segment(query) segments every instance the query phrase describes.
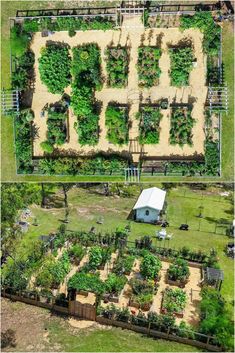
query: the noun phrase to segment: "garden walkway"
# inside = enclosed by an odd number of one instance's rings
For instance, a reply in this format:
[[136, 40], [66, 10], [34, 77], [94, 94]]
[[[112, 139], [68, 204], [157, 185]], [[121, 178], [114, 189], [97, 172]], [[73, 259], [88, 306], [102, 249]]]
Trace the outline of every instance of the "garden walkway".
[[[35, 33], [31, 46], [35, 56], [35, 68], [36, 78], [32, 106], [35, 116], [34, 122], [39, 129], [39, 135], [34, 144], [34, 156], [40, 156], [44, 154], [39, 144], [46, 139], [46, 116], [42, 118], [40, 114], [45, 104], [57, 102], [62, 96], [49, 93], [41, 81], [38, 68], [38, 62], [41, 48], [45, 46], [48, 40], [57, 42], [65, 42], [71, 47], [87, 43], [97, 42], [101, 50], [102, 66], [102, 73], [105, 79], [103, 89], [96, 93], [96, 99], [102, 101], [102, 108], [99, 121], [100, 131], [100, 138], [97, 146], [80, 146], [74, 126], [76, 118], [69, 109], [69, 129], [70, 141], [59, 148], [84, 154], [93, 152], [106, 151], [129, 152], [129, 145], [115, 146], [106, 140], [107, 130], [105, 124], [105, 112], [109, 101], [116, 101], [123, 104], [131, 103], [130, 116], [131, 125], [129, 135], [130, 139], [136, 139], [138, 135], [138, 121], [135, 116], [139, 110], [140, 96], [142, 103], [147, 103], [149, 98], [155, 102], [162, 98], [168, 98], [169, 102], [186, 103], [194, 101], [192, 116], [196, 121], [193, 131], [193, 146], [184, 145], [183, 147], [170, 145], [169, 140], [170, 118], [170, 109], [163, 111], [163, 118], [160, 123], [160, 142], [155, 145], [145, 145], [144, 150], [148, 157], [163, 156], [191, 156], [204, 153], [204, 105], [206, 100], [207, 88], [205, 84], [206, 76], [206, 58], [202, 50], [202, 33], [196, 29], [189, 29], [182, 32], [177, 28], [162, 28], [144, 29], [139, 16], [124, 18], [122, 30], [94, 31], [78, 31], [74, 37], [69, 37], [68, 32], [56, 32], [50, 38], [42, 37], [40, 33]], [[177, 45], [180, 41], [186, 39], [191, 40], [194, 49], [194, 53], [197, 63], [190, 75], [190, 86], [182, 88], [171, 87], [169, 73], [170, 67], [170, 60], [168, 50], [168, 45]], [[130, 47], [130, 56], [128, 86], [122, 89], [108, 88], [106, 84], [106, 73], [105, 50], [108, 45], [117, 46], [118, 44]], [[158, 86], [147, 89], [139, 89], [138, 84], [138, 78], [136, 66], [138, 55], [138, 47], [142, 45], [156, 46], [161, 41], [162, 56], [159, 61], [161, 72]], [[71, 94], [71, 88], [67, 87], [66, 93]]]

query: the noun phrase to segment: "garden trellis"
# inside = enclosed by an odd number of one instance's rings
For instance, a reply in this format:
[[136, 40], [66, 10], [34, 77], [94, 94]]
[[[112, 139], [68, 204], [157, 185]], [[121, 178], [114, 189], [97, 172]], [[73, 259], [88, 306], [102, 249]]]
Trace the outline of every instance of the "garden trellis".
[[4, 114], [15, 113], [19, 114], [19, 104], [20, 106], [19, 99], [19, 92], [16, 88], [16, 90], [9, 90], [3, 89], [1, 92], [2, 110]]

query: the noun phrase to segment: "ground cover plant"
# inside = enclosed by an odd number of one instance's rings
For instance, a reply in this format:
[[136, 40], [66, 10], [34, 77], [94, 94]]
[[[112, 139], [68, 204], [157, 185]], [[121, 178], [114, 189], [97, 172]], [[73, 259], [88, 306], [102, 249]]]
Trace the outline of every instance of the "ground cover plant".
[[172, 110], [171, 117], [170, 138], [170, 144], [174, 145], [178, 143], [181, 147], [185, 144], [192, 146], [193, 142], [192, 141], [193, 134], [192, 136], [192, 129], [196, 121], [192, 118], [190, 109], [182, 108], [173, 108]]
[[157, 48], [151, 47], [145, 46], [147, 47], [140, 47], [138, 50], [138, 61], [137, 66], [139, 81], [139, 86], [144, 87], [150, 87], [158, 85], [158, 81], [161, 73], [161, 71], [159, 67], [159, 60], [161, 56], [161, 50]]
[[159, 272], [161, 268], [161, 262], [158, 257], [152, 254], [148, 251], [146, 250], [143, 255], [143, 259], [142, 259], [140, 268], [140, 272], [143, 277], [143, 278], [148, 279], [156, 280], [158, 277]]
[[182, 289], [176, 288], [177, 289], [166, 288], [163, 299], [162, 306], [162, 312], [170, 314], [179, 314], [183, 313], [186, 303], [186, 294]]
[[188, 262], [183, 259], [179, 259], [179, 258], [175, 260], [174, 261], [172, 264], [170, 264], [168, 271], [168, 279], [175, 281], [185, 282], [188, 278], [190, 274], [189, 269]]
[[162, 115], [159, 108], [155, 107], [147, 107], [147, 106], [141, 108], [141, 112], [137, 114], [140, 119], [139, 128], [139, 140], [141, 144], [156, 144], [159, 142], [160, 124], [161, 118], [162, 120]]
[[128, 77], [128, 71], [129, 57], [128, 50], [127, 48], [118, 46], [119, 47], [113, 47], [106, 49], [105, 53], [106, 55], [106, 62], [107, 78], [108, 86], [112, 87], [121, 88], [126, 86], [127, 85]]
[[189, 85], [189, 75], [193, 67], [193, 62], [194, 58], [193, 51], [191, 47], [187, 47], [183, 48], [179, 47], [180, 48], [169, 48], [169, 52], [171, 63], [171, 69], [170, 73], [171, 81], [171, 85], [174, 86], [180, 87]]
[[61, 44], [52, 43], [41, 50], [41, 56], [39, 59], [39, 68], [40, 76], [42, 81], [47, 87], [49, 92], [54, 93], [63, 93], [64, 89], [69, 86], [71, 77], [70, 73], [71, 63], [71, 59], [69, 54], [68, 47], [64, 46]]
[[107, 129], [107, 133], [106, 138], [107, 136], [108, 141], [116, 145], [120, 145], [127, 144], [129, 140], [129, 133], [128, 113], [128, 109], [125, 105], [125, 107], [118, 106], [113, 103], [112, 103], [110, 104], [109, 104], [106, 110], [105, 117], [105, 122]]

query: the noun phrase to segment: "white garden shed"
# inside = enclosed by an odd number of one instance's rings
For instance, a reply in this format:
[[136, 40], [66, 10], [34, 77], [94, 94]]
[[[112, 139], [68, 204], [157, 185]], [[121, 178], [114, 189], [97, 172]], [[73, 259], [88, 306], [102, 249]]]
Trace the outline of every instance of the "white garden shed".
[[144, 189], [141, 193], [133, 209], [135, 212], [135, 220], [140, 222], [151, 223], [156, 223], [159, 219], [160, 213], [163, 208], [165, 200], [166, 195], [166, 191], [160, 189], [156, 187], [151, 187], [153, 188]]

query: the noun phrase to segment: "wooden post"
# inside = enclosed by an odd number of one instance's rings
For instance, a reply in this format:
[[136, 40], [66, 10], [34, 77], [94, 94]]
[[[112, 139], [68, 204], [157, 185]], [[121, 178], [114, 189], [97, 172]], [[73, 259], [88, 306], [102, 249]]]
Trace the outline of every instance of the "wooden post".
[[148, 335], [150, 336], [151, 322], [149, 322], [148, 327]]

